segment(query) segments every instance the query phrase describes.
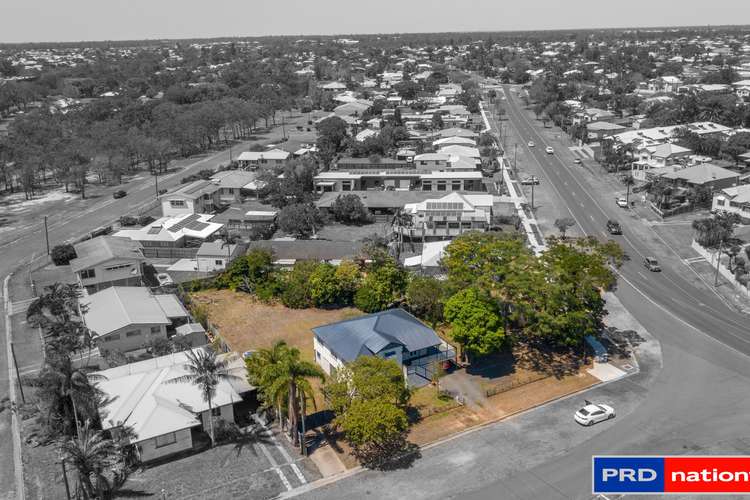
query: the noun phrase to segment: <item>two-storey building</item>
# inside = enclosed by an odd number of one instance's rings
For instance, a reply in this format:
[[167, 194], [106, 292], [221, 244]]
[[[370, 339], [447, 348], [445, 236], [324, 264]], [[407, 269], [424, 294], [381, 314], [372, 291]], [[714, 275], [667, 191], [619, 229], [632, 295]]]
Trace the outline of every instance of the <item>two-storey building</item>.
[[74, 244], [77, 257], [70, 262], [71, 270], [76, 274], [79, 284], [90, 293], [114, 286], [140, 286], [142, 282], [143, 270], [143, 265], [146, 260], [142, 253], [142, 247], [138, 242], [125, 238], [110, 236], [102, 236]]

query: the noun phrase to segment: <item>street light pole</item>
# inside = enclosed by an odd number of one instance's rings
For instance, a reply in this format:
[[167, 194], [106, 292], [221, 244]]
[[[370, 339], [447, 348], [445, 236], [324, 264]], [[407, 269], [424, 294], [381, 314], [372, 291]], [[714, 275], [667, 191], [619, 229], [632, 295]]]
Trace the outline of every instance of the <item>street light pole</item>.
[[154, 173], [155, 185], [155, 195], [157, 199], [159, 195], [158, 180], [158, 172], [156, 172]]
[[517, 174], [517, 148], [518, 144], [516, 143], [514, 143], [514, 161], [513, 165], [515, 173]]
[[44, 219], [44, 223], [45, 237], [46, 243], [47, 255], [50, 255], [50, 249], [48, 231], [48, 225], [47, 220], [48, 218], [45, 214]]

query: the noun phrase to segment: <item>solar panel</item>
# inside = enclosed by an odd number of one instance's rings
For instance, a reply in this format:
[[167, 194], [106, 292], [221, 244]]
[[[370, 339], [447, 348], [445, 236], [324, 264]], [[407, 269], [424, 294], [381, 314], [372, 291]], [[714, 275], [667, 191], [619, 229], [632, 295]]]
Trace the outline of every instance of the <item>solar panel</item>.
[[426, 210], [432, 211], [435, 210], [459, 211], [463, 210], [463, 206], [464, 206], [462, 202], [439, 202], [426, 202]]
[[200, 214], [192, 214], [187, 217], [174, 225], [167, 229], [172, 232], [177, 232], [194, 222], [198, 221], [200, 218]]

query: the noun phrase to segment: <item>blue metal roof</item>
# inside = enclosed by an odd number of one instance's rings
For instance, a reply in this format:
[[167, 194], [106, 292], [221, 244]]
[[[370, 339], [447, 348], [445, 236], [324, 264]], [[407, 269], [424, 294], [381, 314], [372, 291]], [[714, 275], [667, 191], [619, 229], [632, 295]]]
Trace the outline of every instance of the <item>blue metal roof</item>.
[[440, 345], [442, 341], [435, 332], [406, 311], [402, 309], [397, 308], [318, 327], [312, 329], [317, 338], [340, 359], [345, 362], [350, 362], [362, 355], [371, 355], [376, 354], [392, 344], [400, 345], [410, 352], [433, 346]]

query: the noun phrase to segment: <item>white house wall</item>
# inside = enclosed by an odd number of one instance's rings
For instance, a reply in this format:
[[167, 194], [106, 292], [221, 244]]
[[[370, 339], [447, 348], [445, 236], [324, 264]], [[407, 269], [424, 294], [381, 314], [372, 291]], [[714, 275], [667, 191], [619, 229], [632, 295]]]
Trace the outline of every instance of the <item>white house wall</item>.
[[339, 359], [324, 345], [318, 341], [317, 337], [314, 337], [314, 348], [316, 361], [323, 369], [327, 374], [331, 375], [331, 368], [339, 369], [344, 363]]
[[181, 430], [175, 432], [176, 442], [168, 445], [159, 447], [156, 446], [156, 438], [148, 439], [137, 443], [140, 449], [141, 461], [148, 461], [163, 457], [192, 448], [192, 437], [190, 428]]

